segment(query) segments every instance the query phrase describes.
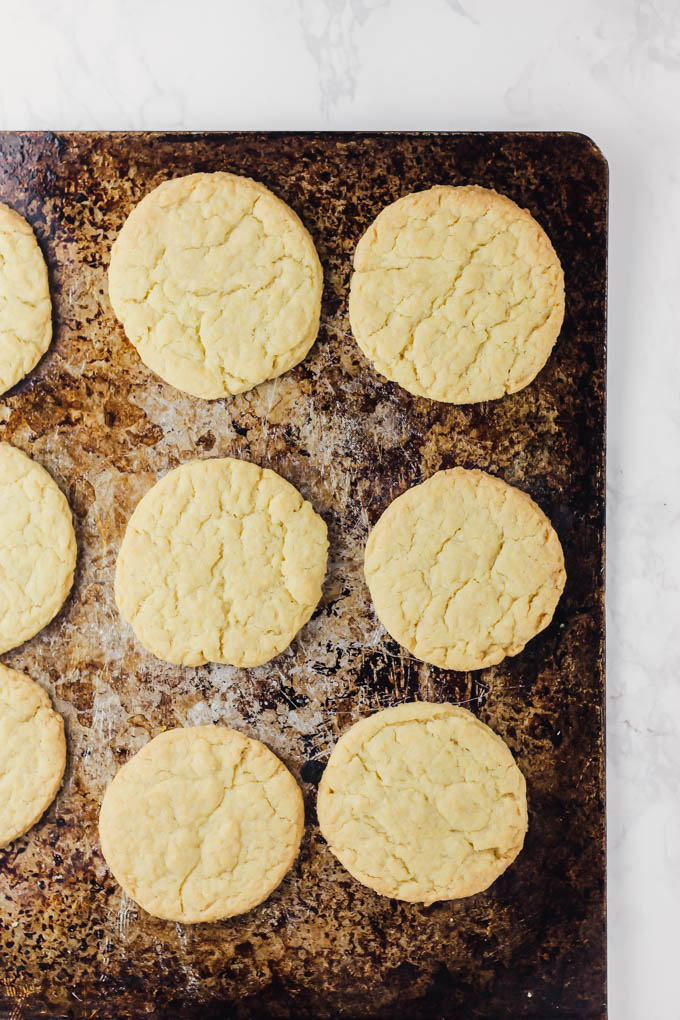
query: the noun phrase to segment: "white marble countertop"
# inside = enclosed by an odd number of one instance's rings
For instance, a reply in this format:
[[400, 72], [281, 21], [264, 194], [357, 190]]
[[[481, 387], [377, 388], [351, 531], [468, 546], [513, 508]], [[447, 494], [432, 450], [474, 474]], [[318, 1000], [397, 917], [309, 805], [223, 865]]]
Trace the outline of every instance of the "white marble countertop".
[[678, 1020], [676, 916], [680, 905], [680, 633], [680, 288], [678, 249], [680, 227], [680, 4], [675, 0], [285, 0], [190, 0], [0, 0], [4, 44], [0, 64], [0, 129], [565, 129], [588, 133], [603, 150], [611, 169], [608, 462], [608, 763], [610, 1014], [616, 1020]]

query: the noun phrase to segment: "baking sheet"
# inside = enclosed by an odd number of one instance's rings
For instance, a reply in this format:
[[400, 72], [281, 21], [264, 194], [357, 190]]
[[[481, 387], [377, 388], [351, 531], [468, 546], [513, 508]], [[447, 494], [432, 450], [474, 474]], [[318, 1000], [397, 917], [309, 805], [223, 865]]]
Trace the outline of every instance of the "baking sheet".
[[[77, 528], [79, 559], [73, 592], [61, 614], [36, 638], [1, 658], [6, 665], [27, 671], [48, 689], [67, 722], [69, 759], [63, 790], [38, 826], [0, 855], [0, 1015], [15, 1017], [257, 1017], [600, 1017], [605, 1015], [604, 625], [604, 468], [607, 166], [595, 144], [576, 134], [168, 134], [0, 133], [0, 197], [32, 222], [48, 262], [54, 306], [55, 342], [34, 373], [0, 400], [0, 439], [14, 443], [46, 466], [69, 497]], [[347, 299], [352, 253], [361, 234], [386, 202], [437, 183], [476, 183], [497, 188], [531, 211], [549, 233], [565, 269], [567, 301], [564, 328], [549, 364], [528, 388], [501, 401], [456, 408], [416, 398], [377, 377], [348, 333]], [[128, 213], [147, 191], [169, 176], [221, 168], [262, 180], [297, 211], [314, 237], [326, 274], [320, 338], [303, 365], [247, 394], [210, 403], [179, 393], [150, 373], [126, 339], [110, 308], [105, 280], [110, 246]], [[323, 602], [289, 650], [264, 667], [246, 670], [214, 665], [188, 669], [161, 663], [138, 644], [115, 610], [112, 586], [115, 559], [127, 519], [140, 498], [166, 470], [202, 455], [245, 457], [272, 468], [296, 485], [328, 522], [331, 548]], [[382, 899], [350, 878], [326, 848], [316, 825], [314, 792], [337, 735], [372, 710], [413, 698], [458, 701], [504, 736], [528, 780], [530, 826], [524, 852], [490, 891], [467, 900], [424, 907]], [[104, 865], [97, 839], [97, 812], [103, 791], [121, 764], [163, 727], [222, 722], [267, 742], [302, 783], [308, 823], [299, 861], [272, 898], [249, 914], [212, 925], [183, 926], [152, 919], [122, 894]], [[568, 582], [553, 623], [517, 657], [476, 673], [450, 673], [416, 661], [389, 639], [375, 617], [361, 574], [366, 532], [393, 498], [437, 470], [456, 465], [483, 468], [528, 491], [550, 517], [564, 545]]]

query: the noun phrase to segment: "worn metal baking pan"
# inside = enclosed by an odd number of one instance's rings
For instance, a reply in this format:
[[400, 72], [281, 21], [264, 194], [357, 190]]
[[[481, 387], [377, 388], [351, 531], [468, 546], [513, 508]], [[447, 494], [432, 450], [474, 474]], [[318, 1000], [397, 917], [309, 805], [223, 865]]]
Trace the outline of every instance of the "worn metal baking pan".
[[[607, 166], [594, 143], [573, 134], [37, 134], [0, 134], [0, 196], [32, 222], [49, 263], [56, 337], [48, 354], [29, 378], [0, 399], [0, 436], [34, 456], [49, 469], [71, 499], [80, 545], [75, 589], [63, 611], [45, 632], [2, 659], [45, 684], [68, 723], [69, 765], [63, 789], [41, 823], [0, 856], [0, 1014], [15, 1017], [451, 1017], [602, 1017], [605, 1010], [605, 883], [603, 588]], [[377, 377], [348, 333], [347, 299], [352, 249], [383, 205], [412, 190], [447, 181], [495, 187], [530, 209], [551, 237], [565, 269], [567, 300], [564, 328], [548, 365], [526, 390], [497, 402], [459, 408], [421, 400]], [[298, 212], [316, 240], [326, 277], [321, 336], [302, 366], [244, 396], [208, 403], [177, 392], [146, 370], [113, 317], [105, 285], [110, 246], [132, 205], [167, 176], [220, 168], [251, 175], [267, 184]], [[132, 507], [160, 474], [194, 456], [242, 456], [278, 470], [308, 497], [330, 525], [331, 563], [321, 607], [288, 652], [260, 669], [182, 668], [161, 664], [135, 642], [113, 606], [112, 579], [117, 549]], [[507, 740], [528, 779], [530, 827], [524, 853], [488, 893], [426, 908], [383, 899], [352, 881], [326, 849], [315, 823], [315, 788], [336, 736], [360, 716], [412, 697], [467, 704]], [[268, 902], [244, 916], [209, 926], [182, 927], [150, 918], [122, 896], [97, 849], [97, 812], [103, 790], [121, 763], [161, 728], [207, 721], [228, 723], [266, 741], [303, 782], [308, 826], [298, 864]], [[438, 469], [458, 464], [483, 468], [530, 492], [551, 518], [564, 545], [569, 580], [552, 625], [515, 658], [477, 673], [450, 673], [416, 662], [386, 637], [373, 614], [361, 570], [366, 531], [395, 496]]]

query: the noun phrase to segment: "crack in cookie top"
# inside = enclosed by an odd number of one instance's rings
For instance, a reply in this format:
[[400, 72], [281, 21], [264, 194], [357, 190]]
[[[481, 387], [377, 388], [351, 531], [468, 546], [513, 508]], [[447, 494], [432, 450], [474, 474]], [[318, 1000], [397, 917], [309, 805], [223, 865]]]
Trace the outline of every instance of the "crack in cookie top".
[[560, 331], [564, 314], [564, 285], [562, 269], [549, 238], [531, 215], [506, 197], [477, 186], [460, 187], [440, 186], [404, 197], [384, 209], [359, 241], [355, 254], [349, 304], [351, 328], [359, 346], [380, 374], [418, 396], [458, 404], [494, 399], [521, 389], [533, 380], [547, 360]]
[[145, 364], [176, 388], [207, 400], [244, 392], [287, 371], [306, 357], [318, 334], [323, 272], [312, 239], [295, 213], [262, 184], [231, 173], [200, 173], [163, 182], [132, 210], [113, 246], [109, 274], [109, 296], [116, 315]]

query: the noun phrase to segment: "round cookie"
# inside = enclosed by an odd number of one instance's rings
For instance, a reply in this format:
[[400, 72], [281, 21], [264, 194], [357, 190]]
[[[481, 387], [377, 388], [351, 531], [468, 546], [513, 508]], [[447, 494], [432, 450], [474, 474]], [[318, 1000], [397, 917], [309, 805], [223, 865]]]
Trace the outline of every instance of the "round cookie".
[[262, 665], [284, 650], [311, 616], [321, 596], [326, 567], [328, 542], [326, 525], [292, 485], [272, 471], [242, 460], [228, 458], [192, 461], [169, 473], [143, 497], [130, 519], [117, 560], [114, 594], [121, 614], [131, 624], [140, 642], [158, 657], [172, 663], [196, 666], [208, 661], [241, 666]]
[[490, 666], [521, 651], [526, 643], [549, 624], [566, 582], [563, 553], [559, 540], [547, 517], [527, 494], [482, 471], [456, 468], [442, 471], [401, 495], [387, 508], [371, 532], [366, 546], [364, 569], [376, 613], [392, 637], [421, 660], [449, 669], [472, 670]]
[[293, 776], [266, 746], [226, 727], [214, 725], [174, 729], [156, 736], [122, 767], [105, 793], [101, 807], [99, 827], [102, 852], [117, 881], [134, 900], [153, 916], [184, 923], [211, 921], [246, 912], [267, 898], [281, 881], [297, 857], [304, 826], [304, 810], [301, 792]]
[[39, 685], [27, 676], [0, 664], [0, 850], [28, 831], [39, 819], [52, 802], [62, 782], [66, 759], [66, 747], [62, 717], [52, 709], [49, 697]]
[[288, 370], [303, 360], [316, 339], [319, 328], [323, 273], [312, 239], [295, 213], [260, 183], [231, 173], [200, 173], [166, 181], [149, 193], [130, 214], [113, 246], [109, 274], [109, 295], [115, 313], [145, 364], [174, 387], [199, 397], [213, 399], [243, 392]]
[[52, 313], [46, 265], [32, 229], [28, 223], [12, 209], [0, 202], [0, 396], [27, 375], [32, 370], [49, 347], [52, 336]]
[[355, 253], [349, 303], [351, 329], [361, 349], [382, 375], [416, 395], [444, 402], [460, 404], [496, 399], [522, 389], [534, 379], [547, 360], [560, 331], [564, 315], [564, 285], [562, 267], [548, 237], [531, 215], [506, 197], [477, 186], [458, 187], [440, 186], [404, 197], [384, 209], [360, 240]]
[[52, 620], [63, 604], [72, 586], [77, 550], [71, 514], [66, 498], [48, 473], [39, 465], [19, 450], [6, 443], [0, 443], [0, 653], [17, 646], [35, 635]]
[[358, 881], [385, 896], [422, 904], [471, 896], [489, 887], [507, 868], [521, 851], [527, 827], [526, 782], [505, 742], [467, 710], [448, 704], [408, 703], [382, 711], [358, 722], [342, 736], [332, 753], [320, 783], [317, 807], [320, 829], [335, 856]]

